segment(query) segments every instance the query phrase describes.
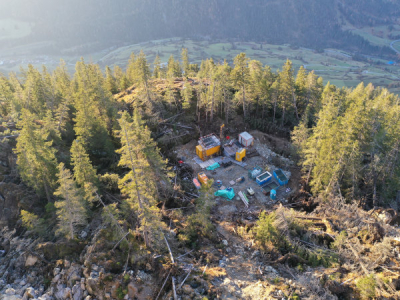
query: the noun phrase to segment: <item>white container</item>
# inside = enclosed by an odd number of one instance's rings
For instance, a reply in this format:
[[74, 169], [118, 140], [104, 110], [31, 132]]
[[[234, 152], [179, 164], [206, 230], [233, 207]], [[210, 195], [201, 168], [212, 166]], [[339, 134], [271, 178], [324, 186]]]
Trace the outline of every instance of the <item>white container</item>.
[[240, 144], [241, 144], [246, 147], [252, 146], [254, 142], [254, 138], [247, 132], [243, 132], [239, 134], [239, 140]]

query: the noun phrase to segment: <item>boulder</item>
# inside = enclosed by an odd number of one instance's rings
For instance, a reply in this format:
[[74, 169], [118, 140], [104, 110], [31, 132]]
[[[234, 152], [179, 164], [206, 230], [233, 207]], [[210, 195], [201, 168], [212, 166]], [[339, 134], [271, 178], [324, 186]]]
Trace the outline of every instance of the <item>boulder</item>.
[[37, 257], [32, 255], [28, 255], [25, 262], [25, 267], [31, 267], [35, 265], [37, 263], [38, 259]]

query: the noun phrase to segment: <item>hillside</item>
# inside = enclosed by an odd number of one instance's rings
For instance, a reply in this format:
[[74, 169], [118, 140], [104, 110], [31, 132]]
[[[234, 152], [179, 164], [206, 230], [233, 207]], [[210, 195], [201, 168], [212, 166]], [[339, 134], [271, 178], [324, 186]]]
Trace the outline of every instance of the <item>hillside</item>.
[[137, 1], [120, 0], [116, 6], [113, 2], [103, 0], [99, 1], [90, 0], [85, 2], [74, 0], [61, 4], [57, 2], [45, 0], [32, 1], [20, 0], [0, 4], [0, 18], [11, 18], [30, 23], [32, 32], [14, 39], [5, 39], [1, 47], [22, 45], [40, 41], [51, 41], [51, 43], [42, 48], [42, 52], [55, 53], [63, 49], [71, 48], [81, 53], [98, 50], [102, 48], [178, 36], [191, 38], [200, 37], [264, 42], [276, 44], [288, 43], [294, 45], [316, 49], [330, 47], [353, 51], [371, 55], [394, 56], [394, 52], [387, 47], [374, 45], [362, 37], [346, 29], [349, 24], [356, 27], [386, 25], [396, 25], [400, 5], [394, 1], [355, 1], [305, 0], [261, 1], [255, 0], [243, 2], [239, 0], [163, 1], [157, 0]]

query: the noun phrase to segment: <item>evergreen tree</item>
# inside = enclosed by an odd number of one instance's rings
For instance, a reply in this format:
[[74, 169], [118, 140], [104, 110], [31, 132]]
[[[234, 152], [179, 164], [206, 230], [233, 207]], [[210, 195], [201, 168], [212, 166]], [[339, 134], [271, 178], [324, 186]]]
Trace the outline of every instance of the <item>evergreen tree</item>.
[[188, 54], [188, 49], [186, 48], [182, 48], [181, 56], [182, 62], [182, 69], [185, 76], [190, 76], [190, 64]]
[[135, 76], [135, 69], [136, 65], [135, 63], [136, 61], [135, 54], [132, 52], [128, 61], [128, 64], [126, 70], [126, 76], [130, 85], [133, 84]]
[[78, 140], [74, 140], [71, 147], [71, 163], [73, 167], [74, 175], [75, 180], [77, 184], [83, 188], [85, 192], [85, 198], [90, 202], [94, 201], [94, 193], [96, 193], [99, 185], [98, 177], [96, 171], [93, 167], [89, 157], [83, 145]]
[[18, 124], [20, 132], [15, 150], [17, 157], [17, 163], [19, 172], [22, 179], [27, 185], [33, 188], [40, 194], [44, 192], [49, 202], [50, 202], [53, 189], [55, 185], [54, 179], [56, 171], [57, 162], [55, 154], [56, 150], [52, 146], [53, 142], [48, 140], [49, 132], [41, 129], [39, 125], [36, 124], [34, 115], [23, 109], [21, 119]]
[[292, 63], [290, 60], [287, 60], [282, 69], [282, 71], [278, 73], [279, 79], [279, 85], [280, 89], [278, 99], [279, 97], [279, 103], [281, 107], [282, 111], [282, 121], [281, 126], [284, 126], [285, 122], [285, 115], [292, 102], [295, 112], [295, 116], [298, 121], [299, 117], [297, 107], [296, 98], [294, 92], [294, 75]]
[[58, 221], [58, 228], [57, 232], [66, 236], [70, 239], [74, 239], [77, 227], [87, 225], [87, 215], [81, 192], [76, 185], [69, 170], [65, 168], [63, 163], [60, 163], [58, 167], [58, 182], [59, 186], [53, 195], [58, 196], [60, 200], [56, 201], [55, 204]]
[[246, 86], [249, 81], [249, 72], [248, 65], [249, 59], [247, 58], [245, 53], [239, 53], [234, 59], [234, 66], [235, 66], [231, 73], [235, 88], [240, 90], [242, 100], [244, 117], [246, 120], [247, 116], [247, 110], [246, 105], [247, 107], [246, 98], [246, 92], [245, 94]]
[[106, 71], [105, 85], [105, 89], [109, 91], [112, 94], [116, 94], [118, 91], [116, 79], [113, 75], [113, 74], [109, 66], [106, 66], [105, 72]]
[[0, 72], [0, 113], [4, 116], [8, 115], [12, 110], [12, 105], [14, 98], [12, 85], [11, 84], [6, 77], [4, 77]]
[[193, 97], [193, 89], [191, 84], [189, 81], [185, 81], [185, 83], [182, 90], [181, 91], [181, 96], [183, 100], [182, 104], [182, 108], [185, 110], [189, 109], [190, 107], [191, 101]]
[[112, 130], [113, 122], [114, 109], [111, 103], [111, 95], [104, 87], [103, 77], [98, 66], [92, 64], [86, 65], [82, 59], [81, 61], [77, 62], [74, 80], [75, 93], [74, 94], [74, 104], [76, 111], [74, 120], [75, 124], [74, 128], [76, 135], [90, 152], [99, 156], [104, 156], [112, 152], [113, 146], [108, 134]]
[[157, 207], [157, 194], [156, 179], [165, 169], [166, 163], [160, 156], [154, 142], [151, 138], [149, 129], [145, 127], [140, 117], [138, 110], [135, 110], [133, 120], [126, 112], [122, 114], [119, 123], [121, 129], [118, 134], [121, 140], [122, 147], [116, 152], [122, 156], [118, 165], [124, 167], [129, 170], [124, 177], [119, 180], [119, 185], [122, 192], [127, 195], [126, 201], [130, 208], [137, 213], [139, 225], [139, 229], [143, 235], [146, 246], [154, 245], [161, 233], [162, 223], [160, 219], [160, 213]]
[[153, 63], [153, 77], [157, 79], [162, 78], [161, 65], [161, 61], [159, 55], [157, 54]]

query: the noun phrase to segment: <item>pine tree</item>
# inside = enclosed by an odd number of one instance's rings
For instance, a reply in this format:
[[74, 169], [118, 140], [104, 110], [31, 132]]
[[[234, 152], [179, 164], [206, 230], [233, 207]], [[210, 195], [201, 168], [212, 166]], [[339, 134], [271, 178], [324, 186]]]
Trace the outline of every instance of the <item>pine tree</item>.
[[106, 71], [105, 85], [105, 89], [109, 91], [112, 94], [116, 94], [118, 91], [116, 79], [113, 75], [113, 74], [109, 66], [106, 66], [105, 72]]
[[40, 194], [44, 192], [49, 202], [50, 202], [53, 189], [55, 184], [54, 179], [56, 171], [57, 162], [55, 154], [56, 150], [52, 146], [53, 142], [48, 140], [49, 132], [41, 128], [36, 124], [34, 115], [23, 109], [20, 122], [17, 124], [20, 129], [20, 134], [17, 140], [17, 144], [15, 150], [14, 150], [17, 155], [17, 163], [19, 172], [22, 179], [27, 185], [33, 188]]
[[136, 65], [135, 63], [136, 61], [135, 54], [132, 52], [130, 56], [126, 70], [126, 76], [130, 85], [133, 84], [135, 75], [135, 69]]
[[191, 75], [189, 75], [190, 68], [190, 64], [188, 54], [188, 49], [186, 48], [182, 48], [181, 56], [182, 62], [182, 66], [183, 72], [186, 77]]
[[297, 107], [296, 98], [294, 92], [294, 75], [292, 63], [290, 60], [287, 60], [283, 67], [281, 72], [278, 73], [279, 79], [279, 85], [280, 89], [278, 99], [279, 97], [279, 102], [282, 109], [282, 121], [281, 126], [284, 126], [285, 122], [285, 115], [292, 102], [295, 112], [295, 116], [298, 121], [299, 119], [298, 111]]
[[97, 177], [96, 171], [93, 167], [89, 157], [82, 143], [79, 142], [79, 140], [74, 140], [71, 147], [71, 163], [73, 167], [74, 175], [75, 180], [77, 184], [83, 188], [85, 192], [85, 198], [90, 202], [94, 201], [94, 195], [97, 191], [99, 184], [98, 175]]
[[244, 117], [246, 120], [247, 116], [247, 112], [246, 93], [245, 94], [246, 87], [249, 81], [249, 72], [248, 65], [249, 59], [247, 58], [245, 53], [239, 53], [234, 59], [234, 63], [235, 67], [232, 71], [232, 78], [236, 89], [240, 89], [241, 96], [242, 100]]
[[181, 91], [181, 96], [183, 100], [182, 104], [182, 108], [185, 110], [189, 109], [190, 107], [191, 101], [193, 97], [193, 89], [189, 81], [185, 81], [185, 83], [183, 88]]
[[113, 152], [113, 147], [108, 132], [111, 132], [113, 124], [114, 109], [111, 102], [111, 95], [104, 87], [104, 80], [101, 72], [98, 66], [93, 64], [88, 65], [82, 60], [76, 63], [76, 72], [74, 78], [74, 104], [76, 111], [74, 120], [75, 124], [74, 128], [76, 135], [90, 152], [99, 156], [104, 156]]
[[0, 113], [4, 116], [5, 116], [11, 113], [12, 109], [12, 104], [14, 100], [13, 90], [11, 84], [6, 77], [4, 77], [0, 72]]
[[155, 143], [150, 136], [151, 132], [144, 125], [140, 117], [138, 110], [135, 110], [133, 120], [125, 111], [119, 120], [120, 127], [121, 129], [118, 134], [121, 140], [122, 147], [116, 152], [122, 155], [118, 166], [126, 167], [129, 171], [119, 181], [120, 190], [127, 195], [127, 203], [132, 210], [137, 212], [139, 223], [139, 230], [142, 232], [146, 246], [150, 247], [152, 244], [156, 243], [158, 237], [161, 233], [162, 224], [160, 220], [160, 213], [157, 207], [157, 195], [156, 178], [164, 172], [167, 163], [161, 158]]
[[157, 79], [162, 78], [161, 65], [161, 61], [159, 55], [157, 54], [153, 63], [153, 77]]
[[60, 163], [58, 167], [58, 182], [59, 186], [54, 194], [61, 199], [55, 202], [56, 212], [59, 223], [57, 232], [66, 236], [70, 239], [74, 239], [77, 227], [87, 225], [87, 217], [86, 210], [81, 192], [76, 185], [69, 170], [65, 168], [63, 163]]
[[57, 129], [59, 133], [64, 132], [67, 128], [67, 124], [71, 122], [69, 115], [73, 97], [72, 96], [71, 80], [66, 67], [66, 63], [61, 60], [60, 64], [53, 73], [53, 80], [59, 105], [54, 113], [54, 116], [57, 121]]

